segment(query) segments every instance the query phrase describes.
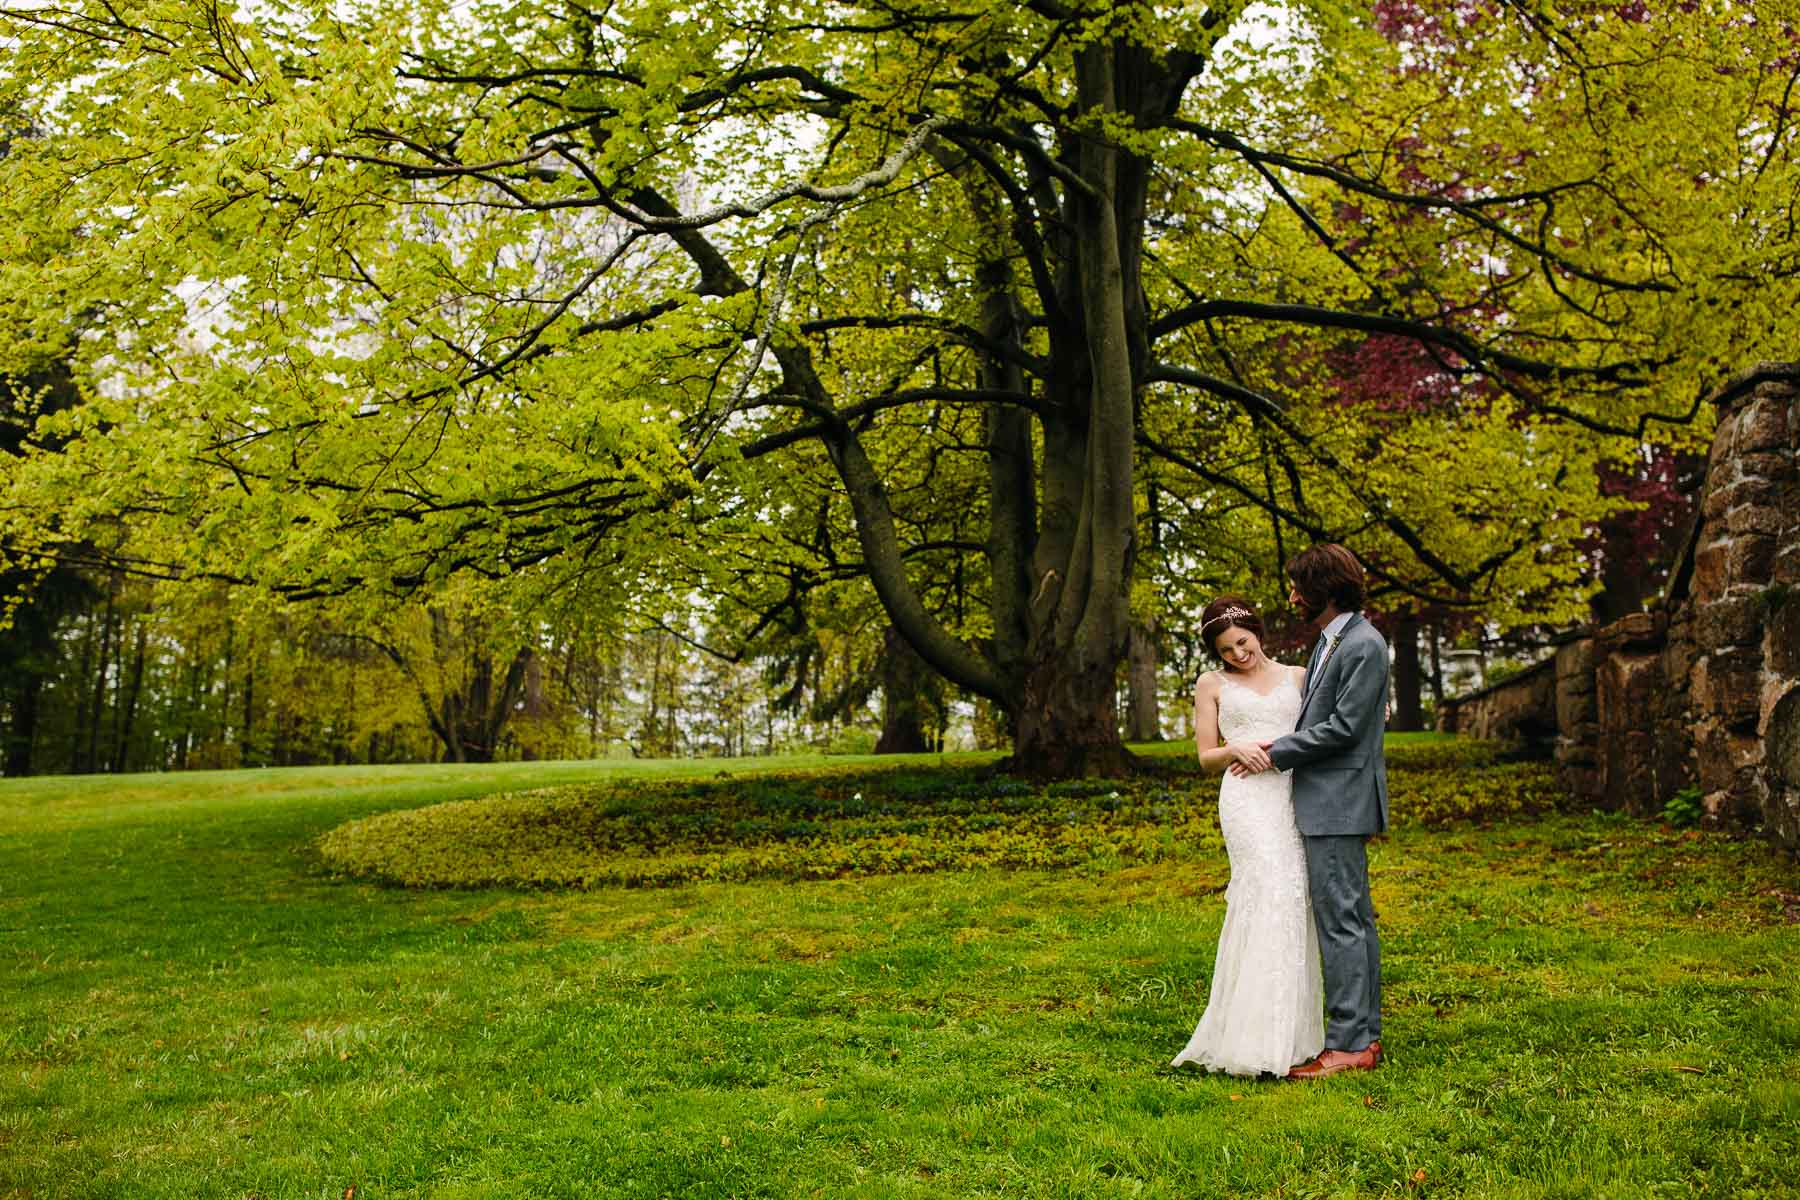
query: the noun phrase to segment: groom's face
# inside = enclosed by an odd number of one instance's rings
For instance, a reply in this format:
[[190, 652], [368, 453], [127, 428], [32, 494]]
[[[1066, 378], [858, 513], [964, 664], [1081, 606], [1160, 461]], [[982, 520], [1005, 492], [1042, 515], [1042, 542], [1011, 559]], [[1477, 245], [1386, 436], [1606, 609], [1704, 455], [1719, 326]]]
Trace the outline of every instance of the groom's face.
[[1289, 601], [1303, 616], [1309, 622], [1315, 621], [1322, 613], [1322, 609], [1314, 606], [1303, 596], [1298, 587], [1290, 579], [1290, 588]]

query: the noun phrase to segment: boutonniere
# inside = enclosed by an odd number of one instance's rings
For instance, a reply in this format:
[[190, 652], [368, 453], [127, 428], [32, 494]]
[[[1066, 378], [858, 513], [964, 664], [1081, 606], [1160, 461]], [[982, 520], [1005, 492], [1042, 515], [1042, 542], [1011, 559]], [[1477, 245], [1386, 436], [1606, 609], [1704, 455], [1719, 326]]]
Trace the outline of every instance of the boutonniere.
[[1318, 668], [1318, 675], [1322, 676], [1327, 665], [1344, 637], [1348, 626], [1335, 635], [1328, 642], [1326, 651], [1320, 661]]

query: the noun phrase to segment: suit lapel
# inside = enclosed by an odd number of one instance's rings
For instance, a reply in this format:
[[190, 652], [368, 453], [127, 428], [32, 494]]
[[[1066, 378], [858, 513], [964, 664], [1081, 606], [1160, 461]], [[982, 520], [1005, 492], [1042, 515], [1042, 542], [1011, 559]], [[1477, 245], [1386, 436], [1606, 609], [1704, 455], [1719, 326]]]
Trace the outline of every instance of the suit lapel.
[[1321, 636], [1315, 642], [1307, 670], [1307, 678], [1303, 696], [1303, 711], [1316, 689], [1320, 672], [1320, 665], [1324, 658], [1324, 648], [1327, 640]]
[[1343, 627], [1337, 637], [1329, 642], [1322, 638], [1315, 648], [1313, 666], [1309, 667], [1307, 684], [1303, 698], [1302, 714], [1306, 710], [1316, 692], [1324, 674], [1335, 657], [1335, 651], [1361, 618], [1360, 614], [1352, 614], [1350, 619]]

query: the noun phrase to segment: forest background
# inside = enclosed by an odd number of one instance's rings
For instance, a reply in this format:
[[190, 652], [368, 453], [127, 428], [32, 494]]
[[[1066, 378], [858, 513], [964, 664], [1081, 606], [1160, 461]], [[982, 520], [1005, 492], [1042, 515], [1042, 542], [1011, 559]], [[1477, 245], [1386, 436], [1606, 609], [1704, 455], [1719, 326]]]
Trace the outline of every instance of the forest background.
[[1518, 661], [1583, 619], [1616, 617], [1654, 600], [1685, 528], [1712, 417], [1701, 399], [1748, 361], [1792, 356], [1797, 302], [1795, 115], [1800, 33], [1788, 4], [1297, 0], [1287, 4], [421, 3], [238, 11], [190, 0], [133, 7], [8, 4], [0, 15], [0, 556], [7, 610], [0, 655], [5, 774], [366, 762], [1013, 746], [1019, 768], [1049, 775], [1118, 768], [1120, 742], [1182, 732], [1181, 696], [1203, 663], [1190, 624], [1207, 597], [1230, 589], [1272, 608], [1276, 650], [1300, 645], [1279, 565], [1310, 540], [1343, 540], [1371, 566], [1373, 611], [1396, 648], [1396, 728], [1420, 726], [1454, 647]]

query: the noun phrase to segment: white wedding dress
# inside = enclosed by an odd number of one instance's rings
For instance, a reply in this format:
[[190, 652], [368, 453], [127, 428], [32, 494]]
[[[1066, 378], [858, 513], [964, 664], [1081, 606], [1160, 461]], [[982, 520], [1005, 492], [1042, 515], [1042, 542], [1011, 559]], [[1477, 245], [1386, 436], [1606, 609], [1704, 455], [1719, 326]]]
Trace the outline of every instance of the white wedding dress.
[[[1172, 1062], [1175, 1067], [1188, 1062], [1236, 1075], [1281, 1074], [1321, 1052], [1324, 1034], [1320, 956], [1309, 899], [1303, 846], [1291, 804], [1291, 775], [1273, 770], [1244, 778], [1224, 774], [1220, 795], [1220, 823], [1229, 859], [1230, 880], [1208, 1004], [1188, 1044]], [[1294, 730], [1303, 699], [1291, 673], [1266, 696], [1227, 678], [1219, 694], [1219, 728], [1223, 741], [1269, 741]]]

